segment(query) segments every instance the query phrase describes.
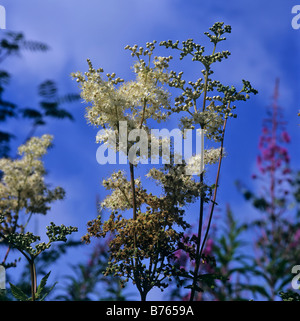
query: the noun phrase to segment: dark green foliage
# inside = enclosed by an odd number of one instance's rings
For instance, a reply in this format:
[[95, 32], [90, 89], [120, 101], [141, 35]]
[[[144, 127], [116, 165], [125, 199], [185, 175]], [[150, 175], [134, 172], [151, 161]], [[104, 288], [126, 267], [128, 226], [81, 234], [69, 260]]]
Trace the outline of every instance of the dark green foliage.
[[[10, 83], [12, 77], [6, 70], [0, 70], [0, 122], [6, 122], [11, 118], [15, 118], [19, 117], [32, 120], [32, 124], [28, 135], [25, 139], [25, 141], [31, 137], [35, 132], [38, 126], [45, 125], [48, 119], [52, 118], [57, 119], [66, 119], [73, 120], [73, 117], [71, 113], [65, 109], [61, 108], [61, 104], [70, 103], [79, 100], [79, 95], [75, 94], [68, 94], [61, 96], [58, 95], [58, 90], [55, 82], [51, 80], [48, 80], [39, 85], [38, 93], [41, 98], [40, 104], [38, 108], [27, 107], [21, 108], [14, 103], [5, 99], [4, 96], [5, 87]], [[2, 32], [0, 37], [0, 63], [7, 58], [13, 55], [21, 56], [22, 51], [39, 52], [47, 52], [50, 48], [45, 44], [40, 42], [28, 40], [25, 37], [22, 33], [10, 32]], [[10, 132], [4, 131], [0, 131], [0, 157], [9, 157], [10, 143], [15, 136]]]
[[3, 32], [2, 30], [1, 35], [2, 37], [0, 41], [0, 63], [9, 56], [12, 55], [20, 55], [23, 50], [27, 50], [33, 52], [39, 51], [44, 52], [50, 50], [49, 46], [41, 42], [28, 40], [25, 37], [23, 33], [13, 32]]
[[[41, 281], [39, 285], [35, 294], [35, 301], [44, 301], [45, 299], [53, 289], [56, 284], [55, 282], [53, 286], [46, 290], [46, 284], [48, 279], [51, 272], [50, 272], [44, 276]], [[32, 301], [32, 297], [25, 294], [20, 288], [16, 286], [11, 283], [9, 283], [10, 285], [10, 289], [12, 294], [17, 300], [22, 301]]]
[[76, 94], [67, 94], [63, 96], [59, 95], [57, 86], [55, 82], [51, 80], [47, 80], [40, 84], [38, 88], [38, 94], [41, 98], [38, 109], [28, 107], [20, 109], [21, 116], [28, 119], [32, 120], [32, 127], [30, 131], [26, 140], [30, 138], [35, 132], [38, 127], [46, 124], [49, 119], [65, 119], [74, 120], [74, 119], [71, 113], [65, 109], [61, 108], [62, 104], [70, 103], [79, 100], [80, 96]]
[[[62, 282], [61, 289], [63, 293], [55, 297], [56, 300], [71, 301], [89, 301], [94, 300], [117, 301], [124, 301], [125, 299], [123, 292], [124, 285], [120, 277], [111, 275], [105, 276], [104, 275], [108, 265], [109, 254], [108, 239], [96, 244], [95, 245], [87, 263], [83, 264], [72, 265], [73, 274], [65, 276], [66, 283]], [[130, 299], [127, 294], [126, 300]]]
[[[39, 51], [46, 52], [49, 48], [47, 45], [40, 42], [26, 40], [24, 35], [22, 33], [10, 32], [3, 32], [2, 30], [0, 41], [0, 63], [7, 58], [12, 55], [20, 55], [23, 50], [34, 51]], [[6, 100], [3, 97], [5, 86], [8, 85], [11, 79], [11, 75], [5, 70], [0, 70], [0, 122], [6, 121], [10, 118], [14, 118], [18, 116], [18, 110], [16, 104]], [[8, 132], [0, 131], [0, 157], [4, 156], [8, 156], [10, 142], [14, 135]]]
[[247, 300], [244, 295], [246, 290], [249, 290], [249, 286], [246, 282], [249, 272], [249, 262], [250, 256], [245, 254], [245, 246], [247, 245], [243, 239], [242, 235], [246, 228], [245, 224], [238, 224], [229, 206], [227, 206], [226, 215], [224, 222], [226, 227], [222, 231], [219, 237], [213, 238], [212, 254], [214, 256], [217, 263], [215, 269], [215, 271], [222, 275], [224, 279], [218, 282], [213, 289], [210, 290], [211, 294], [218, 300], [224, 301]]

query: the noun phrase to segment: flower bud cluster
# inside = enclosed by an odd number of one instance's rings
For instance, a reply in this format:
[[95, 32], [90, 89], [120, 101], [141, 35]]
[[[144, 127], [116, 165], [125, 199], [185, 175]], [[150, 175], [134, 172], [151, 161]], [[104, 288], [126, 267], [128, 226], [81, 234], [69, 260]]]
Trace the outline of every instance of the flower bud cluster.
[[47, 231], [46, 233], [49, 239], [48, 243], [43, 242], [36, 244], [33, 248], [32, 244], [40, 240], [40, 236], [37, 236], [30, 232], [22, 233], [11, 233], [6, 236], [2, 235], [5, 240], [15, 248], [25, 255], [28, 254], [31, 259], [33, 259], [39, 255], [42, 252], [50, 248], [52, 242], [61, 241], [66, 242], [67, 240], [66, 236], [78, 231], [77, 227], [67, 227], [63, 225], [57, 227], [52, 221], [48, 227], [47, 225]]
[[56, 225], [52, 222], [50, 222], [50, 226], [47, 226], [47, 230], [46, 235], [47, 235], [49, 239], [49, 243], [60, 241], [66, 242], [67, 241], [67, 237], [66, 236], [78, 231], [78, 229], [79, 228], [70, 226], [68, 227], [62, 224], [63, 225], [58, 226]]
[[220, 36], [226, 33], [231, 33], [231, 26], [229, 25], [225, 25], [224, 27], [224, 22], [215, 22], [213, 26], [208, 29], [214, 33], [212, 34], [211, 34], [208, 32], [204, 32], [204, 34], [208, 36], [211, 39], [209, 40], [215, 44], [216, 44], [221, 41], [226, 40], [226, 38], [224, 37], [220, 38]]
[[132, 57], [136, 56], [138, 58], [143, 55], [151, 57], [155, 48], [155, 44], [158, 42], [155, 40], [152, 42], [147, 42], [146, 45], [147, 50], [142, 47], [138, 47], [137, 43], [133, 46], [126, 45], [124, 49], [127, 50], [131, 51], [131, 55]]
[[31, 244], [36, 242], [40, 240], [40, 237], [35, 235], [34, 234], [30, 232], [26, 232], [25, 234], [23, 233], [12, 233], [7, 236], [6, 239], [12, 246], [23, 251], [24, 251], [33, 256], [37, 253], [37, 249], [32, 247]]
[[[209, 77], [213, 74], [211, 66], [215, 61], [222, 61], [223, 58], [227, 59], [230, 54], [229, 51], [215, 52], [216, 45], [221, 41], [226, 39], [220, 36], [231, 31], [231, 26], [224, 26], [224, 23], [216, 23], [210, 29], [214, 34], [205, 33], [214, 44], [214, 49], [211, 55], [203, 55], [205, 48], [197, 44], [191, 39], [182, 42], [182, 48], [178, 47], [178, 40], [174, 43], [170, 40], [161, 42], [160, 45], [170, 48], [180, 50], [181, 54], [181, 59], [191, 53], [193, 61], [200, 61], [204, 67], [202, 71], [203, 77], [195, 81], [186, 81], [182, 78], [183, 72], [177, 73], [171, 70], [170, 75], [169, 86], [174, 87], [182, 91], [175, 99], [174, 107], [169, 108], [173, 112], [188, 112], [189, 115], [181, 118], [181, 128], [195, 128], [198, 126], [206, 131], [207, 138], [219, 142], [222, 138], [222, 132], [224, 120], [229, 117], [237, 118], [237, 114], [232, 111], [237, 108], [231, 102], [240, 101], [244, 101], [249, 99], [249, 93], [257, 94], [257, 92], [251, 85], [249, 81], [242, 80], [243, 84], [242, 90], [238, 92], [234, 86], [229, 87], [222, 84], [218, 80], [214, 80]], [[210, 102], [208, 106], [206, 102]]]

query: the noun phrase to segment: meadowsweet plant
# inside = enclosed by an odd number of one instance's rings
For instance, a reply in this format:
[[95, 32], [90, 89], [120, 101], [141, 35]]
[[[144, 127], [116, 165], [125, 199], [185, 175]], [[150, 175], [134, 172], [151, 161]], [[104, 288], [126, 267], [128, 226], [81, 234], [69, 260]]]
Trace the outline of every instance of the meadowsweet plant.
[[[233, 86], [223, 85], [220, 81], [212, 79], [213, 72], [212, 67], [214, 63], [219, 62], [229, 57], [230, 51], [216, 51], [219, 43], [225, 40], [224, 34], [231, 33], [231, 27], [221, 22], [217, 22], [211, 27], [209, 32], [204, 32], [214, 46], [210, 54], [205, 54], [205, 48], [191, 39], [182, 42], [182, 46], [179, 46], [179, 41], [174, 42], [170, 40], [161, 42], [162, 46], [180, 51], [180, 60], [188, 56], [195, 62], [199, 62], [202, 66], [202, 77], [194, 81], [186, 81], [182, 79], [183, 73], [181, 72], [177, 73], [173, 72], [169, 83], [171, 87], [177, 88], [181, 91], [180, 95], [175, 98], [175, 106], [170, 108], [173, 112], [185, 114], [181, 119], [181, 125], [185, 128], [195, 128], [199, 127], [205, 131], [207, 140], [220, 143], [218, 167], [215, 184], [212, 188], [213, 194], [210, 211], [208, 219], [209, 222], [202, 241], [202, 235], [205, 197], [200, 197], [200, 204], [198, 234], [196, 242], [196, 260], [192, 280], [190, 301], [192, 301], [197, 290], [198, 274], [201, 261], [201, 257], [209, 231], [215, 204], [222, 158], [223, 154], [224, 136], [228, 118], [238, 116], [233, 112], [236, 108], [235, 102], [240, 101], [246, 101], [249, 97], [250, 93], [256, 94], [257, 92], [251, 85], [249, 81], [242, 80], [242, 85], [239, 91]], [[200, 183], [204, 185], [204, 173], [200, 173]]]
[[[50, 208], [50, 204], [56, 200], [60, 200], [64, 198], [65, 192], [60, 186], [52, 189], [45, 183], [44, 178], [46, 172], [43, 164], [42, 157], [46, 154], [47, 150], [51, 145], [52, 137], [49, 135], [44, 135], [40, 138], [34, 137], [18, 148], [19, 158], [13, 160], [8, 158], [4, 158], [0, 159], [0, 169], [2, 173], [2, 178], [0, 182], [0, 212], [5, 219], [0, 226], [0, 232], [5, 235], [17, 232], [23, 233], [33, 214], [40, 214], [45, 215]], [[3, 260], [4, 264], [6, 260], [9, 252], [9, 248]]]
[[[154, 286], [164, 289], [168, 284], [164, 281], [175, 273], [173, 267], [169, 262], [182, 237], [182, 233], [175, 230], [175, 225], [180, 229], [185, 229], [188, 225], [183, 219], [183, 210], [177, 207], [193, 201], [200, 192], [200, 184], [193, 181], [192, 177], [184, 174], [184, 165], [167, 164], [163, 170], [150, 171], [147, 176], [154, 179], [164, 190], [164, 195], [160, 197], [147, 192], [142, 186], [140, 179], [134, 178], [134, 165], [129, 163], [130, 178], [129, 182], [124, 172], [120, 171], [113, 173], [109, 179], [104, 180], [103, 185], [112, 192], [101, 204], [103, 209], [108, 209], [111, 213], [109, 220], [103, 223], [100, 216], [95, 220], [88, 223], [88, 233], [83, 239], [88, 243], [91, 236], [104, 237], [108, 233], [113, 233], [114, 237], [110, 244], [110, 258], [107, 272], [123, 277], [124, 281], [132, 280], [136, 285], [140, 293], [142, 301], [146, 299], [146, 295]], [[150, 119], [155, 119], [159, 122], [165, 120], [169, 114], [167, 107], [170, 105], [169, 92], [162, 86], [168, 83], [170, 76], [167, 68], [171, 57], [152, 57], [156, 42], [146, 44], [146, 48], [126, 47], [137, 60], [133, 69], [136, 77], [135, 81], [125, 82], [114, 74], [106, 74], [107, 80], [102, 80], [103, 69], [95, 70], [89, 60], [89, 71], [83, 75], [79, 73], [73, 74], [81, 84], [82, 96], [87, 102], [92, 102], [92, 106], [87, 108], [87, 118], [89, 123], [102, 126], [105, 131], [102, 135], [97, 135], [97, 140], [107, 142], [110, 135], [116, 133], [119, 137], [119, 126], [121, 121], [127, 121], [127, 131], [143, 129], [151, 136], [146, 122]], [[129, 141], [124, 144], [118, 140], [117, 149], [127, 155], [133, 143]], [[132, 208], [133, 213], [131, 218], [124, 217], [122, 212]], [[147, 61], [141, 58], [146, 57]]]
[[[88, 233], [82, 238], [89, 243], [91, 237], [104, 237], [110, 232], [113, 236], [110, 246], [109, 266], [106, 271], [122, 277], [125, 283], [131, 279], [139, 291], [143, 301], [153, 287], [166, 288], [173, 277], [177, 280], [184, 276], [192, 279], [191, 290], [192, 301], [198, 286], [201, 257], [210, 224], [209, 224], [203, 241], [201, 236], [204, 212], [204, 203], [211, 203], [212, 207], [208, 217], [211, 222], [222, 158], [224, 154], [223, 142], [226, 124], [229, 117], [236, 117], [234, 102], [248, 100], [250, 92], [256, 94], [249, 81], [243, 80], [240, 91], [233, 86], [222, 85], [218, 80], [212, 80], [212, 65], [225, 59], [231, 54], [227, 51], [216, 52], [217, 44], [225, 39], [224, 34], [231, 32], [231, 27], [220, 23], [215, 23], [206, 34], [213, 45], [212, 53], [206, 55], [204, 46], [197, 44], [191, 39], [181, 42], [163, 41], [159, 45], [180, 51], [180, 59], [190, 56], [192, 60], [202, 65], [202, 76], [195, 81], [184, 81], [182, 71], [178, 72], [170, 70], [172, 56], [154, 56], [156, 41], [147, 43], [145, 48], [136, 45], [125, 47], [136, 61], [133, 66], [134, 80], [125, 81], [114, 73], [105, 74], [102, 68], [95, 69], [88, 59], [89, 70], [84, 73], [77, 72], [72, 75], [80, 85], [82, 98], [89, 104], [86, 109], [87, 122], [103, 129], [97, 133], [96, 141], [109, 146], [129, 158], [129, 180], [126, 172], [120, 171], [113, 173], [111, 177], [103, 180], [103, 185], [111, 192], [102, 202], [102, 208], [110, 212], [109, 220], [103, 222], [101, 216], [88, 223]], [[177, 164], [173, 145], [170, 161], [161, 168], [153, 167], [148, 172], [145, 179], [152, 179], [161, 187], [162, 195], [154, 195], [143, 187], [143, 180], [135, 177], [135, 171], [139, 164], [137, 160], [148, 157], [152, 141], [158, 139], [151, 135], [150, 122], [153, 128], [153, 121], [161, 122], [171, 117], [175, 112], [182, 115], [179, 126], [180, 130], [200, 130], [205, 133], [207, 143], [212, 142], [211, 146], [205, 150], [203, 157], [198, 154]], [[190, 225], [185, 218], [185, 207], [195, 201], [200, 198], [199, 231], [197, 240], [185, 241], [184, 232]], [[185, 170], [189, 167], [200, 168], [202, 161], [207, 165], [218, 163], [218, 172], [215, 183], [212, 187], [205, 183], [204, 172], [198, 170], [199, 175], [187, 175]], [[182, 274], [174, 265], [175, 253], [180, 249], [186, 251], [195, 262], [194, 272]], [[149, 140], [145, 149], [135, 141], [142, 130], [147, 133]], [[120, 136], [120, 126], [126, 121], [127, 135]], [[172, 103], [171, 92], [175, 90], [179, 92]], [[132, 147], [136, 147], [134, 151], [134, 158], [130, 157], [132, 152]], [[128, 212], [132, 210], [132, 216], [128, 218]], [[111, 141], [112, 135], [116, 140]], [[221, 146], [215, 148], [216, 143]]]
[[0, 160], [0, 169], [2, 173], [2, 178], [0, 184], [0, 242], [6, 243], [8, 247], [2, 262], [4, 266], [11, 248], [17, 249], [28, 261], [30, 267], [31, 283], [31, 297], [27, 297], [20, 289], [11, 284], [11, 289], [16, 298], [23, 300], [28, 300], [45, 299], [45, 294], [41, 295], [49, 276], [49, 272], [42, 280], [38, 288], [37, 283], [35, 261], [38, 255], [49, 248], [53, 242], [60, 241], [66, 242], [66, 236], [76, 231], [76, 227], [57, 226], [53, 223], [48, 226], [46, 234], [49, 240], [47, 243], [43, 242], [37, 243], [41, 238], [30, 232], [24, 232], [33, 214], [41, 214], [45, 215], [50, 208], [50, 204], [56, 200], [63, 199], [65, 192], [60, 186], [51, 190], [44, 180], [45, 170], [42, 159], [51, 145], [52, 137], [44, 134], [41, 138], [33, 137], [18, 149], [20, 158], [14, 160], [4, 158]]

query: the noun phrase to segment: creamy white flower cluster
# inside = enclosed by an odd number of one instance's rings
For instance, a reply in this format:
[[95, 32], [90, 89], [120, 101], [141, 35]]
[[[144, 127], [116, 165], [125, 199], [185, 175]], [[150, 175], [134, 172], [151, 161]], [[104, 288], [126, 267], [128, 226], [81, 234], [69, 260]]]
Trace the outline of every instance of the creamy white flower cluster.
[[0, 211], [3, 215], [7, 215], [7, 219], [11, 220], [13, 215], [18, 216], [23, 209], [26, 213], [35, 213], [46, 214], [47, 210], [49, 209], [48, 204], [57, 199], [62, 199], [64, 196], [64, 190], [58, 187], [52, 190], [49, 189], [44, 181], [45, 170], [41, 158], [46, 154], [47, 150], [51, 144], [52, 138], [50, 135], [44, 135], [40, 138], [36, 137], [31, 138], [27, 143], [19, 147], [18, 152], [21, 157], [18, 159], [13, 160], [4, 158], [0, 160], [0, 169], [2, 173], [2, 178], [0, 184]]
[[[116, 77], [115, 73], [111, 74], [107, 74], [107, 80], [104, 80], [103, 73], [103, 69], [94, 69], [90, 61], [88, 59], [89, 71], [83, 74], [79, 72], [71, 74], [80, 83], [81, 91], [81, 96], [85, 102], [92, 104], [86, 110], [86, 117], [89, 123], [111, 130], [118, 131], [118, 125], [119, 121], [127, 121], [129, 130], [136, 128], [141, 128], [144, 123], [150, 118], [159, 121], [165, 120], [169, 114], [164, 111], [170, 106], [170, 94], [163, 86], [169, 81], [168, 63], [172, 57], [154, 57], [151, 64], [152, 50], [143, 51], [143, 49], [137, 50], [137, 46], [131, 47], [127, 45], [126, 49], [130, 49], [138, 59], [133, 68], [135, 79], [131, 81], [126, 82], [122, 79]], [[148, 64], [139, 56], [145, 52], [149, 57], [149, 62]], [[99, 140], [106, 141], [108, 137], [98, 137]]]
[[[221, 155], [221, 147], [217, 148], [212, 148], [204, 150], [204, 164], [207, 165], [207, 164], [211, 165], [217, 163]], [[187, 170], [191, 173], [198, 173], [201, 165], [201, 156], [202, 155], [198, 154], [193, 156], [188, 160], [187, 166]], [[222, 157], [226, 156], [225, 152], [223, 147], [222, 152]]]
[[[112, 210], [126, 210], [132, 208], [132, 196], [131, 183], [127, 179], [125, 175], [124, 171], [119, 170], [118, 172], [114, 172], [108, 179], [103, 180], [102, 184], [106, 189], [112, 192], [101, 202], [100, 206], [103, 208], [108, 208]], [[135, 179], [136, 188], [140, 189], [141, 185], [140, 179]]]

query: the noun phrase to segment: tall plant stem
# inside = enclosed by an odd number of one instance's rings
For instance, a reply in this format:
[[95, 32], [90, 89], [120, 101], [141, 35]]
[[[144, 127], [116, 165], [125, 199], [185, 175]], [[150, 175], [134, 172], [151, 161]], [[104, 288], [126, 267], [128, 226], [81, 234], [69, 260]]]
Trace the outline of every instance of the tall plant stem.
[[[202, 254], [209, 232], [215, 205], [216, 201], [217, 191], [219, 181], [221, 165], [222, 161], [223, 153], [224, 141], [225, 131], [227, 123], [227, 118], [226, 116], [223, 125], [222, 135], [221, 140], [220, 153], [216, 178], [214, 192], [213, 197], [211, 200], [211, 205], [208, 223], [203, 241], [201, 246], [201, 238], [203, 221], [204, 205], [204, 200], [201, 196], [200, 207], [200, 214], [198, 230], [197, 242], [196, 255], [196, 259], [194, 271], [193, 285], [191, 290], [190, 301], [193, 301], [196, 292], [196, 288], [199, 270], [201, 259]], [[203, 185], [203, 173], [200, 176], [200, 181]], [[231, 103], [228, 103], [227, 109], [229, 109]]]
[[[134, 254], [135, 258], [134, 263], [134, 270], [135, 268], [134, 276], [136, 284], [141, 296], [141, 301], [145, 301], [146, 299], [147, 292], [143, 291], [139, 278], [138, 267], [137, 246], [137, 236], [135, 231], [134, 234]], [[134, 170], [134, 166], [129, 160], [130, 170], [130, 176], [132, 195], [133, 220], [135, 221], [137, 218], [137, 207], [136, 200], [135, 185]], [[144, 99], [142, 112], [140, 126], [139, 124], [139, 129], [141, 129], [144, 121], [145, 119], [145, 113], [147, 101], [148, 100]]]
[[29, 261], [30, 268], [31, 282], [31, 289], [32, 301], [35, 301], [35, 296], [37, 289], [37, 283], [36, 270], [35, 266], [34, 261], [35, 260], [31, 259], [27, 261]]
[[135, 187], [134, 170], [134, 166], [131, 162], [130, 164], [130, 177], [131, 183], [132, 195], [132, 199], [133, 215], [133, 219], [136, 220], [137, 216], [136, 200]]
[[227, 118], [226, 117], [224, 123], [223, 127], [223, 131], [221, 141], [220, 154], [219, 158], [218, 167], [215, 184], [214, 192], [213, 197], [211, 200], [211, 204], [209, 217], [208, 224], [204, 238], [202, 244], [200, 251], [200, 256], [201, 256], [207, 239], [211, 224], [213, 214], [216, 201], [217, 191], [219, 182], [220, 172], [223, 154], [224, 138], [225, 130], [227, 122]]
[[[199, 219], [198, 230], [197, 240], [196, 255], [196, 259], [194, 273], [193, 283], [191, 291], [190, 301], [193, 301], [195, 294], [195, 290], [197, 282], [198, 272], [200, 264], [200, 260], [201, 258], [199, 254], [200, 250], [201, 240], [202, 227], [203, 223], [204, 205], [204, 199], [202, 195], [201, 194], [200, 201]], [[204, 112], [206, 107], [206, 97], [207, 93], [208, 77], [209, 69], [210, 68], [206, 67], [205, 79], [204, 88], [204, 94], [203, 99], [202, 112]], [[204, 176], [202, 172], [200, 175], [200, 186], [203, 186]]]
[[[200, 261], [201, 257], [200, 252], [201, 238], [203, 221], [204, 205], [204, 199], [205, 198], [201, 197], [200, 202], [200, 209], [198, 230], [197, 241], [196, 256], [196, 260], [195, 264], [193, 281], [190, 298], [190, 301], [193, 301], [195, 295], [197, 282], [199, 266], [200, 266]], [[200, 177], [200, 181], [201, 185], [199, 186], [202, 186], [203, 182], [203, 174], [201, 174]]]
[[[141, 296], [141, 300], [144, 301], [146, 300], [146, 295], [144, 295], [144, 292], [141, 286], [138, 270], [138, 266], [137, 247], [137, 236], [135, 231], [134, 234], [134, 240], [133, 238], [134, 246], [134, 263], [133, 261], [134, 267], [134, 277], [136, 285], [139, 291]], [[134, 166], [132, 163], [128, 163], [130, 164], [130, 175], [132, 194], [132, 199], [133, 217], [134, 222], [137, 218], [137, 211], [136, 198], [135, 187], [134, 170]]]

